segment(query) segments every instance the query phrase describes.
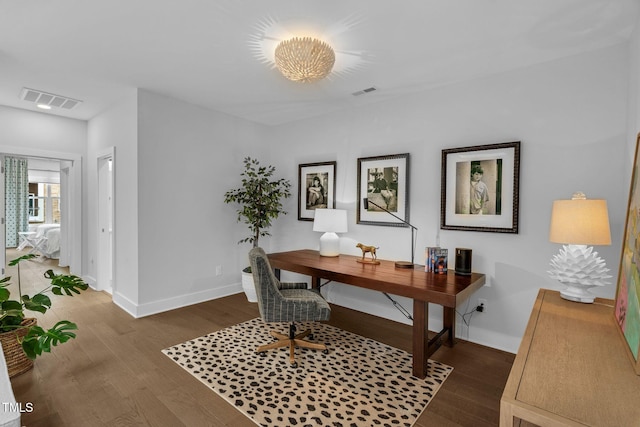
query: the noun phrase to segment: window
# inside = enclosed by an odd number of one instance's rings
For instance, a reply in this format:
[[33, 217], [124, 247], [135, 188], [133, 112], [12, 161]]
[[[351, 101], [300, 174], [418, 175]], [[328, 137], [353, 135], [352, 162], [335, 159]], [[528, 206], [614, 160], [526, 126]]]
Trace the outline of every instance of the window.
[[60, 184], [36, 183], [29, 183], [29, 199], [28, 203], [29, 209], [29, 223], [60, 223]]

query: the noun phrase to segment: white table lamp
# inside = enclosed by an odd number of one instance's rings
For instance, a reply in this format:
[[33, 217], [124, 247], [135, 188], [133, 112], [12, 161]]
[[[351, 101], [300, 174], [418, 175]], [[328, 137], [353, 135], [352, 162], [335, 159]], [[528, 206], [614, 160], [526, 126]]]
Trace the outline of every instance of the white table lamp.
[[605, 200], [587, 199], [584, 193], [578, 192], [573, 195], [572, 200], [557, 200], [553, 202], [549, 239], [552, 242], [565, 244], [559, 253], [551, 259], [552, 270], [548, 272], [552, 277], [568, 287], [561, 291], [562, 298], [573, 301], [587, 303], [593, 303], [595, 296], [589, 292], [589, 288], [596, 286], [603, 286], [609, 283], [606, 279], [611, 278], [607, 273], [609, 269], [605, 267], [605, 261], [597, 255], [589, 245], [610, 245], [611, 241], [607, 205]]
[[347, 211], [335, 209], [315, 209], [314, 218], [313, 231], [320, 232], [324, 232], [320, 239], [320, 255], [332, 257], [338, 256], [340, 252], [339, 238], [336, 233], [343, 233], [347, 232]]

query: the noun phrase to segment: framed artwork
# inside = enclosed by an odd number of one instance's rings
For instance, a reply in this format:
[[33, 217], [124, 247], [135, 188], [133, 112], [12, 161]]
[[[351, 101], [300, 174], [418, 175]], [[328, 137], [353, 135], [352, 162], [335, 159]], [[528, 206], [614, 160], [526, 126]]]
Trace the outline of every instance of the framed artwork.
[[449, 149], [442, 150], [441, 189], [441, 229], [509, 233], [518, 233], [520, 141]]
[[336, 171], [336, 160], [331, 162], [326, 162], [302, 164], [299, 165], [298, 183], [299, 190], [298, 197], [298, 220], [313, 221], [315, 209], [322, 208], [335, 208], [335, 195], [336, 183], [335, 179]]
[[636, 374], [640, 375], [640, 243], [640, 189], [638, 181], [640, 179], [638, 168], [640, 166], [639, 157], [640, 133], [636, 142], [636, 148], [632, 173], [622, 250], [617, 285], [615, 305], [615, 319], [625, 340]]
[[[385, 209], [405, 221], [409, 223], [409, 153], [375, 157], [357, 158], [357, 195], [358, 199], [357, 208], [357, 223], [362, 224], [407, 227], [409, 226], [383, 210]], [[369, 201], [365, 208], [364, 197]]]

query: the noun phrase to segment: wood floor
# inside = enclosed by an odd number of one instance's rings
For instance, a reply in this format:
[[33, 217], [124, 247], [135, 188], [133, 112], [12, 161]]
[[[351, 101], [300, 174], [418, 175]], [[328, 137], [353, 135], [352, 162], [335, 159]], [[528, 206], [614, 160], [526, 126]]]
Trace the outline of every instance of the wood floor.
[[[34, 369], [11, 380], [17, 402], [33, 404], [33, 412], [22, 414], [22, 424], [29, 427], [76, 426], [256, 426], [252, 422], [160, 352], [164, 348], [259, 316], [256, 304], [248, 303], [243, 293], [140, 319], [134, 319], [112, 303], [110, 295], [90, 290], [77, 297], [53, 297], [53, 308], [45, 315], [39, 317], [39, 323], [50, 326], [60, 319], [75, 321], [79, 325], [78, 337], [36, 360]], [[497, 426], [499, 419], [499, 401], [515, 355], [461, 341], [454, 348], [443, 347], [431, 357], [454, 367], [454, 371], [415, 425], [420, 426]], [[409, 326], [333, 305], [330, 324], [411, 352], [411, 330]], [[47, 268], [46, 264], [29, 261], [22, 267], [23, 289], [30, 283], [40, 279], [40, 274]], [[8, 275], [14, 275], [15, 271], [8, 270]]]

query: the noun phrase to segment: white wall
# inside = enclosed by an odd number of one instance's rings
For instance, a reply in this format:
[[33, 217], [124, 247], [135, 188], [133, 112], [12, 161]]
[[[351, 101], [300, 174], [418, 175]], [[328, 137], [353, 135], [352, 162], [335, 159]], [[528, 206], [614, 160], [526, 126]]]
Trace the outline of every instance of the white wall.
[[[379, 245], [378, 256], [387, 259], [408, 259], [410, 255], [410, 234], [408, 229], [360, 225], [355, 224], [357, 158], [407, 152], [411, 154], [410, 198], [412, 223], [418, 228], [417, 253], [436, 243], [436, 235], [440, 232], [440, 244], [452, 253], [455, 247], [473, 248], [473, 270], [487, 274], [488, 284], [471, 297], [471, 307], [479, 297], [488, 299], [488, 311], [474, 316], [469, 330], [459, 321], [458, 335], [490, 346], [516, 352], [539, 287], [559, 288], [558, 284], [546, 277], [550, 259], [560, 248], [547, 240], [552, 200], [569, 198], [577, 190], [583, 190], [589, 198], [607, 198], [610, 211], [613, 245], [597, 248], [616, 276], [629, 180], [616, 166], [626, 163], [627, 44], [615, 47], [489, 77], [424, 92], [386, 102], [279, 127], [274, 142], [279, 140], [278, 153], [271, 160], [293, 182], [297, 182], [297, 163], [337, 160], [337, 207], [350, 211], [349, 232], [342, 236], [343, 252], [356, 254], [355, 242]], [[439, 230], [441, 149], [521, 140], [520, 230], [518, 235]], [[329, 285], [325, 293], [331, 301], [367, 312], [406, 322], [405, 318], [380, 294], [342, 285]], [[297, 199], [286, 204], [292, 214], [276, 221], [271, 250], [278, 251], [306, 247], [317, 248], [319, 235], [312, 232], [310, 222], [296, 221]], [[430, 315], [433, 329], [441, 325], [441, 310], [433, 306]], [[596, 291], [600, 296], [613, 297], [616, 286], [612, 284]], [[399, 298], [404, 307], [411, 309], [410, 301]]]
[[85, 121], [70, 119], [48, 114], [13, 108], [5, 106], [0, 106], [0, 145], [11, 146], [16, 146], [44, 151], [72, 153], [84, 156], [86, 149], [87, 125]]
[[[235, 206], [223, 205], [223, 192], [240, 185], [243, 158], [248, 155], [264, 158], [270, 150], [269, 129], [264, 126], [212, 111], [168, 97], [141, 90], [139, 94], [138, 174], [139, 304], [137, 315], [144, 315], [230, 294], [240, 292], [240, 271], [247, 263], [248, 246], [236, 244], [244, 236], [245, 226], [236, 222]], [[218, 265], [222, 267], [222, 275], [216, 277], [214, 268]]]
[[135, 313], [139, 298], [138, 283], [139, 278], [138, 253], [139, 240], [138, 227], [138, 146], [137, 93], [133, 93], [125, 99], [89, 121], [88, 129], [87, 184], [90, 189], [86, 231], [87, 253], [86, 262], [87, 274], [95, 280], [96, 276], [96, 263], [98, 240], [97, 158], [109, 147], [115, 147], [115, 155], [114, 222], [115, 226], [114, 243], [114, 259], [113, 298], [114, 302], [132, 314]]

